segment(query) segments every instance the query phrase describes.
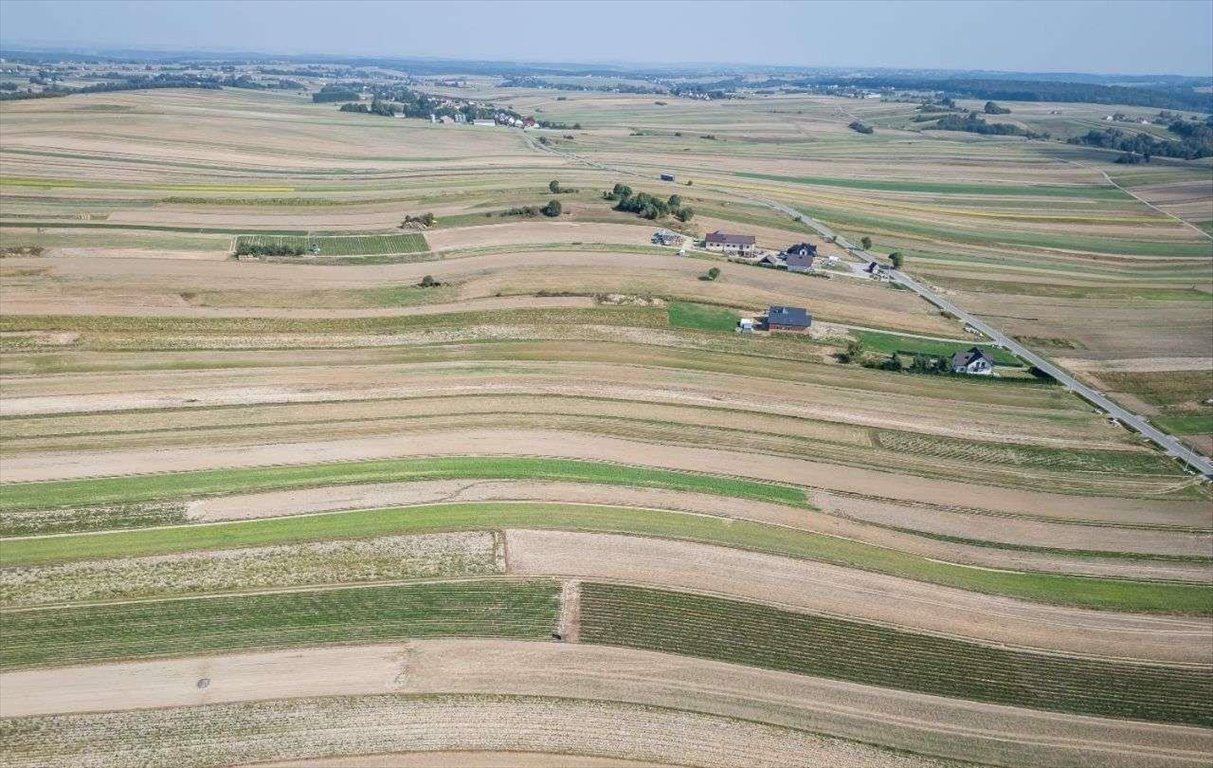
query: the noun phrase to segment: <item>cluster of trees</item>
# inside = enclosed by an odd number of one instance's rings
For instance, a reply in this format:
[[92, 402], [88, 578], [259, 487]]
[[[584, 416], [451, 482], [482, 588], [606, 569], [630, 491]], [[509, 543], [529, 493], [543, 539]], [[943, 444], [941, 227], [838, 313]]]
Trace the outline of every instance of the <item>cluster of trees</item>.
[[512, 208], [502, 211], [500, 215], [504, 217], [517, 216], [531, 218], [542, 215], [549, 217], [557, 217], [561, 215], [563, 211], [563, 205], [557, 200], [552, 200], [542, 207], [536, 206], [524, 206]]
[[1027, 130], [1015, 125], [1003, 123], [990, 123], [978, 116], [976, 112], [970, 112], [967, 116], [963, 117], [953, 114], [949, 114], [939, 118], [932, 128], [940, 130], [960, 131], [986, 135], [1004, 135], [1021, 136], [1032, 139], [1049, 139], [1049, 133], [1039, 133]]
[[398, 108], [392, 103], [384, 101], [375, 98], [369, 105], [362, 102], [355, 102], [343, 104], [339, 110], [343, 112], [350, 112], [379, 115], [381, 116], [392, 117], [396, 116], [399, 112]]
[[536, 206], [522, 206], [508, 209], [500, 213], [501, 217], [518, 216], [532, 218], [540, 214], [540, 207]]
[[537, 121], [538, 126], [545, 129], [562, 130], [582, 130], [582, 126], [579, 122], [571, 124], [544, 120]]
[[874, 134], [874, 129], [870, 126], [865, 124], [857, 120], [850, 123], [848, 127], [852, 130], [862, 134]]
[[917, 108], [918, 112], [929, 113], [949, 112], [956, 109], [955, 103], [953, 99], [949, 97], [943, 97], [937, 100], [922, 103]]
[[433, 226], [437, 220], [435, 216], [432, 212], [428, 212], [419, 216], [415, 215], [406, 215], [399, 228], [423, 228], [427, 229]]
[[258, 244], [245, 242], [238, 244], [235, 252], [237, 256], [249, 255], [262, 256], [300, 256], [304, 254], [304, 249], [296, 246], [277, 244]]
[[894, 352], [884, 359], [864, 363], [865, 367], [877, 368], [883, 370], [899, 372], [904, 370], [913, 373], [936, 375], [952, 374], [950, 363], [947, 359], [935, 357], [923, 354], [915, 354], [908, 366], [903, 364], [898, 354]]
[[1124, 153], [1116, 162], [1125, 163], [1147, 162], [1154, 156], [1188, 159], [1197, 159], [1213, 155], [1213, 124], [1179, 120], [1173, 123], [1167, 129], [1180, 136], [1180, 140], [1169, 140], [1156, 138], [1145, 133], [1129, 132], [1117, 128], [1093, 129], [1082, 135], [1068, 140], [1072, 144], [1118, 150]]
[[357, 101], [361, 96], [361, 88], [345, 85], [331, 84], [327, 84], [311, 96], [314, 103], [329, 103]]
[[674, 194], [665, 199], [643, 192], [635, 192], [627, 185], [616, 183], [611, 191], [602, 193], [605, 200], [617, 201], [614, 210], [636, 213], [647, 219], [653, 220], [672, 215], [680, 221], [687, 222], [693, 218], [694, 212], [692, 208], [684, 205], [680, 195]]
[[999, 105], [993, 101], [987, 101], [984, 107], [984, 112], [987, 114], [997, 115], [1002, 114], [1010, 114], [1012, 110], [1008, 108]]

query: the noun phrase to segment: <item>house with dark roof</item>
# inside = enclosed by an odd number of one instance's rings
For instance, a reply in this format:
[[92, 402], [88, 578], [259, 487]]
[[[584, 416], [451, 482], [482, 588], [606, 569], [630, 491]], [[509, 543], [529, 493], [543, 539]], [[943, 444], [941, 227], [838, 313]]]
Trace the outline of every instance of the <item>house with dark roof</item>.
[[765, 323], [766, 329], [770, 331], [782, 331], [805, 332], [811, 325], [812, 319], [806, 308], [782, 306], [771, 306], [768, 310]]
[[985, 352], [978, 347], [974, 347], [968, 350], [955, 353], [951, 360], [951, 369], [953, 373], [973, 375], [992, 375], [994, 371], [994, 362]]
[[716, 231], [706, 234], [705, 239], [705, 247], [710, 250], [714, 250], [738, 255], [751, 253], [755, 249], [756, 238], [751, 235], [725, 233], [720, 231]]
[[812, 270], [817, 251], [816, 246], [808, 243], [799, 243], [786, 249], [783, 254], [788, 270], [794, 272], [807, 272]]

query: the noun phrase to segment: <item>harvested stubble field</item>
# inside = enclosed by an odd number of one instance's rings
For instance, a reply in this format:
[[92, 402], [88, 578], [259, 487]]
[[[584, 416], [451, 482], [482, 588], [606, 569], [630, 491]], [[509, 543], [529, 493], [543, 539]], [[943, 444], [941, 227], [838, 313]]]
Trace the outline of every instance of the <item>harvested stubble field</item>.
[[[828, 254], [846, 255], [754, 198], [777, 200], [907, 259], [906, 269], [1179, 432], [1204, 430], [1208, 318], [1213, 281], [1210, 241], [1165, 213], [1207, 224], [1207, 167], [1169, 163], [1125, 170], [1080, 147], [914, 130], [912, 105], [787, 94], [715, 102], [501, 87], [497, 77], [471, 77], [459, 93], [586, 127], [551, 143], [628, 176], [543, 150], [526, 133], [354, 115], [283, 93], [234, 90], [107, 93], [1, 104], [0, 431], [0, 620], [4, 627], [0, 764], [213, 765], [377, 755], [515, 751], [681, 765], [936, 765], [935, 758], [1011, 766], [1188, 766], [1206, 759], [1213, 600], [1209, 488], [1062, 389], [1018, 374], [982, 381], [879, 370], [837, 361], [849, 338], [863, 338], [872, 362], [893, 352], [947, 355], [982, 341], [910, 293], [836, 270], [819, 280], [651, 246], [652, 222], [611, 209], [600, 193], [620, 181], [651, 194], [678, 193], [697, 214], [683, 229], [752, 231], [766, 248], [808, 240]], [[733, 320], [778, 304], [808, 307], [817, 324], [807, 336], [733, 334]], [[1067, 136], [1094, 117], [1088, 105], [1017, 105], [1016, 121]], [[229, 259], [234, 241], [305, 249], [291, 264]], [[501, 215], [514, 206], [546, 204], [551, 179], [573, 188], [556, 220]], [[399, 230], [404, 215], [436, 215], [425, 235]], [[172, 668], [171, 685], [122, 674]], [[1108, 183], [1103, 173], [1161, 207], [1163, 214]], [[864, 137], [845, 127], [856, 115], [878, 129]]]
[[596, 755], [665, 765], [723, 768], [744, 764], [764, 768], [798, 768], [806, 759], [865, 768], [923, 768], [946, 765], [930, 759], [887, 753], [866, 745], [817, 736], [801, 730], [658, 707], [551, 697], [441, 695], [339, 697], [166, 709], [137, 713], [107, 713], [0, 721], [12, 765], [51, 765], [96, 757], [103, 765], [205, 768], [279, 760], [296, 760], [314, 765], [313, 760], [337, 754], [389, 755], [397, 752], [476, 751]]

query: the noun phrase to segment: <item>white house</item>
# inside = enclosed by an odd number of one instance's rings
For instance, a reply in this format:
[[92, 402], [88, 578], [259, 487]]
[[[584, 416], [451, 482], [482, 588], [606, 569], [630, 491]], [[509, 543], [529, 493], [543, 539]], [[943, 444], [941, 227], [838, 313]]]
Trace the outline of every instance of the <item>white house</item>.
[[711, 250], [721, 251], [741, 255], [749, 254], [754, 250], [756, 239], [753, 235], [730, 234], [719, 231], [715, 231], [707, 234], [705, 238], [705, 247]]
[[994, 371], [994, 362], [978, 347], [974, 347], [967, 351], [958, 352], [951, 358], [951, 368], [953, 373], [973, 375], [992, 375]]

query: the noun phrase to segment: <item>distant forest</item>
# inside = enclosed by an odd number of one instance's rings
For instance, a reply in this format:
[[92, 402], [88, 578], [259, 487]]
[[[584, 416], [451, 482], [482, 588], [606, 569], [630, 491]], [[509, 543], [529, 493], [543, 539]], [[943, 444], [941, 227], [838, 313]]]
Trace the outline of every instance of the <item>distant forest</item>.
[[163, 73], [152, 76], [123, 76], [119, 79], [78, 87], [66, 87], [50, 81], [41, 91], [36, 92], [21, 90], [0, 90], [0, 101], [59, 97], [78, 94], [169, 88], [220, 89], [224, 87], [263, 90], [275, 89], [298, 90], [306, 88], [302, 83], [289, 80], [279, 80], [275, 85], [265, 85], [245, 76], [188, 76]]
[[837, 85], [875, 90], [890, 88], [906, 90], [941, 91], [953, 96], [987, 100], [1090, 103], [1147, 107], [1205, 112], [1213, 112], [1213, 93], [1199, 93], [1189, 86], [1166, 85], [1158, 87], [1114, 86], [1089, 83], [1022, 80], [949, 78], [941, 79], [905, 77], [870, 77], [853, 79], [810, 79], [814, 85]]

